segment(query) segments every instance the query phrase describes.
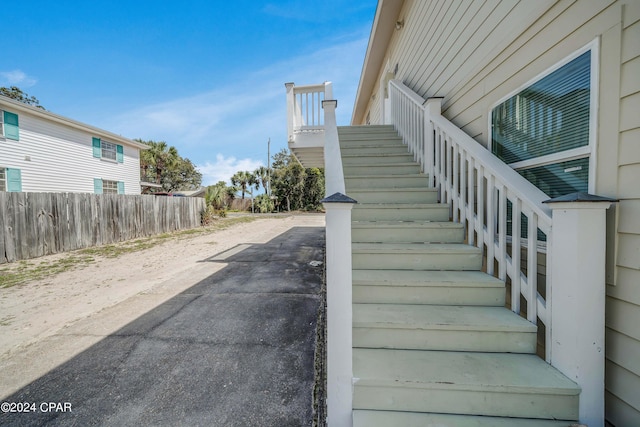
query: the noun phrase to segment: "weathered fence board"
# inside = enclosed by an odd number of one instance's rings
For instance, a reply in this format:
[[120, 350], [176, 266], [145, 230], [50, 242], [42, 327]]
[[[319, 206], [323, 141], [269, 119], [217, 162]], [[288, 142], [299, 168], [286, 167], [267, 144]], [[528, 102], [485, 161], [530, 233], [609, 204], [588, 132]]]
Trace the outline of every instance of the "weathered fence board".
[[80, 193], [16, 193], [0, 192], [0, 264], [51, 254], [118, 242], [168, 232], [199, 227], [201, 222], [201, 214], [205, 206], [204, 198], [164, 197], [144, 195], [99, 195]]

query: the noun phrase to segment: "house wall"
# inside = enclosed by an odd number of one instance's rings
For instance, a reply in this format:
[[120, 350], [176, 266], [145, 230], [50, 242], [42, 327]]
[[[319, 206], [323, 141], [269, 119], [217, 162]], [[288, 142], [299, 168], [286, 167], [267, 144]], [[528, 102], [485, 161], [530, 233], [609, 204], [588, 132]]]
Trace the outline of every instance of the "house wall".
[[444, 97], [442, 114], [486, 147], [489, 139], [489, 119], [491, 108], [498, 102], [567, 57], [596, 39], [599, 47], [595, 165], [595, 178], [589, 185], [596, 194], [620, 199], [618, 205], [608, 213], [607, 297], [606, 400], [607, 419], [617, 426], [640, 425], [640, 321], [640, 113], [640, 1], [580, 0], [497, 1], [406, 0], [397, 19], [404, 22], [404, 27], [394, 31], [380, 70], [374, 70], [378, 80], [371, 94], [359, 94], [368, 104], [359, 118], [354, 115], [353, 124], [365, 124], [364, 117], [369, 114], [371, 124], [382, 123], [381, 83], [389, 71], [424, 98], [436, 96]]
[[[139, 148], [125, 145], [108, 137], [51, 121], [25, 111], [17, 111], [10, 105], [0, 104], [0, 108], [17, 113], [19, 117], [19, 141], [9, 140], [0, 140], [0, 167], [16, 168], [21, 170], [22, 180], [22, 192], [77, 192], [94, 193], [94, 178], [124, 182], [125, 194], [140, 194], [140, 185]], [[124, 158], [122, 163], [93, 157], [92, 137], [98, 137], [107, 141], [123, 145]]]

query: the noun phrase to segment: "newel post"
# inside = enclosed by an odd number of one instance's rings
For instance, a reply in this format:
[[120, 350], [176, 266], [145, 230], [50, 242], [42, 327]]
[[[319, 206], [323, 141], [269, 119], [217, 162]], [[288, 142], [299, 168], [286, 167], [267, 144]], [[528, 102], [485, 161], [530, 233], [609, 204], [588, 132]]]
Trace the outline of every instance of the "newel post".
[[435, 171], [434, 162], [436, 161], [434, 153], [435, 142], [434, 127], [430, 117], [441, 115], [442, 109], [442, 102], [443, 98], [439, 97], [433, 97], [427, 99], [423, 105], [425, 113], [424, 116], [425, 153], [424, 160], [426, 164], [425, 167], [425, 172], [429, 178], [429, 187], [435, 187]]
[[295, 84], [291, 82], [289, 83], [285, 83], [286, 90], [287, 108], [287, 134], [289, 142], [293, 141], [294, 133], [294, 102], [295, 104], [294, 88]]
[[605, 271], [606, 211], [615, 200], [582, 193], [576, 193], [545, 201], [552, 210], [551, 257], [548, 261], [553, 285], [551, 292], [551, 344], [550, 363], [582, 388], [579, 400], [579, 421], [591, 427], [600, 427], [604, 425], [604, 368], [605, 346]]
[[352, 426], [353, 371], [352, 366], [352, 270], [351, 237], [351, 210], [356, 201], [340, 193], [336, 193], [322, 200], [326, 213], [326, 273], [327, 297], [327, 425], [331, 427]]

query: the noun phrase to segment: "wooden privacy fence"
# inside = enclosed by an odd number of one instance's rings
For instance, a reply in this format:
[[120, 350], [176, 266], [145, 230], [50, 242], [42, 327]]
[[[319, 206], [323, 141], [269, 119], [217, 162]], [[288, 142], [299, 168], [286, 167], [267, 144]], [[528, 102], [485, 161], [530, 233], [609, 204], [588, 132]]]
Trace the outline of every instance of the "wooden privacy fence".
[[100, 195], [81, 193], [18, 193], [0, 192], [0, 264], [51, 254], [107, 244], [173, 231], [198, 227], [201, 223], [201, 213], [206, 206], [203, 198], [174, 197], [165, 197], [145, 195]]

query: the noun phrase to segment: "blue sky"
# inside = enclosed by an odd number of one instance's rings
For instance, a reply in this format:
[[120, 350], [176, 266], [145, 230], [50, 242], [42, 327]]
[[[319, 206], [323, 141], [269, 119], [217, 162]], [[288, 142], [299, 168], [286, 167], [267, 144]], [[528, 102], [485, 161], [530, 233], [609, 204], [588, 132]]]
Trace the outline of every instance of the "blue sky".
[[302, 85], [332, 81], [334, 98], [338, 99], [337, 119], [340, 126], [349, 123], [377, 0], [336, 0], [256, 1], [251, 0], [166, 2], [162, 1], [22, 1], [12, 3], [11, 28], [4, 27], [2, 57], [0, 61], [0, 86], [15, 85], [37, 98], [47, 110], [133, 139], [162, 140], [177, 147], [180, 154], [191, 159], [203, 174], [203, 185], [225, 180], [238, 170], [252, 170], [267, 163], [267, 140], [271, 137], [271, 154], [286, 147], [286, 104], [284, 83], [291, 82]]

